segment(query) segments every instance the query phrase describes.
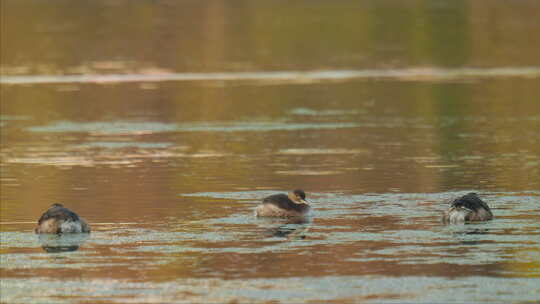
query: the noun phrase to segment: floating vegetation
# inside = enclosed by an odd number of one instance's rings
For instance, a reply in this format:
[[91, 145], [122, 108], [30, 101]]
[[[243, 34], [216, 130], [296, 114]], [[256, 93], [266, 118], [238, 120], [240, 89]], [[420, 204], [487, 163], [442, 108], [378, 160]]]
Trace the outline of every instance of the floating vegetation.
[[176, 132], [253, 132], [276, 131], [294, 131], [296, 130], [353, 128], [359, 125], [355, 123], [315, 123], [283, 122], [267, 122], [263, 121], [241, 122], [186, 123], [180, 124], [169, 123], [151, 122], [119, 121], [115, 122], [81, 122], [59, 121], [49, 125], [29, 127], [28, 130], [32, 132], [49, 133], [88, 133], [94, 135], [145, 135], [157, 133]]
[[246, 84], [262, 85], [287, 84], [305, 84], [327, 82], [343, 82], [366, 79], [389, 79], [393, 80], [427, 82], [485, 78], [516, 77], [535, 78], [540, 76], [540, 68], [536, 67], [459, 68], [443, 68], [427, 67], [425, 68], [387, 69], [357, 70], [296, 71], [265, 71], [243, 72], [199, 73], [175, 73], [164, 71], [135, 73], [115, 74], [52, 75], [30, 75], [4, 76], [0, 79], [0, 83], [13, 85], [28, 84], [55, 84], [78, 83], [95, 83], [99, 84], [137, 82], [180, 82], [184, 81], [213, 82], [242, 82]]
[[292, 148], [290, 149], [283, 149], [278, 152], [279, 154], [290, 155], [321, 155], [342, 154], [352, 154], [369, 153], [369, 150], [359, 149], [349, 149], [315, 148]]

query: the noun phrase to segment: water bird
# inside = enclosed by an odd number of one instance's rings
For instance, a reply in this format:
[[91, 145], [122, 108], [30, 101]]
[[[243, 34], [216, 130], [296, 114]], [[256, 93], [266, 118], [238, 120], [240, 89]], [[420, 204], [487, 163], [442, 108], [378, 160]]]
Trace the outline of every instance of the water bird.
[[58, 203], [55, 203], [46, 211], [43, 214], [39, 219], [34, 233], [41, 234], [46, 233], [51, 234], [74, 233], [90, 233], [90, 226], [86, 222], [86, 221], [71, 210]]
[[263, 199], [262, 203], [255, 210], [255, 215], [258, 217], [301, 217], [307, 215], [310, 209], [311, 209], [307, 201], [305, 200], [306, 196], [303, 190], [298, 189], [285, 194], [277, 194], [271, 195]]
[[453, 200], [448, 210], [444, 211], [442, 220], [446, 223], [458, 223], [462, 222], [485, 221], [490, 220], [494, 217], [488, 205], [483, 201], [479, 197], [476, 193], [471, 192], [463, 196]]

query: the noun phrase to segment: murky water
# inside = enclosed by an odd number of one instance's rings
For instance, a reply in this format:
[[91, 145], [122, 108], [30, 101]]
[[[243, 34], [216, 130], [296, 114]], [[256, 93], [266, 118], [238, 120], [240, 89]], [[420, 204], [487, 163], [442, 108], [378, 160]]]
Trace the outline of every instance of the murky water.
[[[294, 1], [129, 1], [55, 2], [3, 0], [1, 4], [1, 135], [0, 303], [253, 303], [366, 302], [403, 303], [493, 302], [535, 303], [540, 301], [540, 86], [540, 40], [536, 37], [538, 1], [427, 1]], [[307, 221], [256, 219], [252, 212], [263, 196], [302, 187], [315, 210]], [[54, 202], [62, 202], [82, 215], [94, 229], [90, 236], [37, 236], [31, 231], [42, 212]], [[492, 207], [495, 217], [491, 222], [443, 226], [439, 217], [452, 198], [475, 190]]]

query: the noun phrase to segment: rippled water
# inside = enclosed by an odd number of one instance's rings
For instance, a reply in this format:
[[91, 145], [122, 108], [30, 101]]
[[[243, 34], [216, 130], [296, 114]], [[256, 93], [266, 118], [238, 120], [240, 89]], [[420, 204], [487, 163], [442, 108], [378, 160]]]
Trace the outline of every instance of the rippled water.
[[[259, 198], [274, 192], [255, 191], [214, 192], [179, 194], [180, 201], [196, 206], [189, 217], [163, 216], [159, 222], [154, 220], [111, 223], [93, 222], [94, 231], [89, 238], [72, 237], [62, 241], [36, 236], [29, 231], [31, 224], [11, 223], [2, 234], [3, 296], [7, 302], [39, 301], [45, 297], [55, 301], [91, 298], [124, 302], [180, 301], [193, 302], [253, 301], [366, 300], [390, 302], [413, 301], [417, 302], [519, 301], [534, 301], [538, 299], [539, 251], [538, 203], [540, 190], [521, 193], [482, 193], [492, 206], [497, 219], [487, 223], [445, 226], [440, 223], [440, 213], [447, 206], [441, 202], [464, 192], [375, 194], [310, 193], [310, 201], [316, 208], [312, 218], [305, 222], [281, 220], [257, 219], [252, 216], [252, 210]], [[78, 251], [51, 254], [47, 247], [80, 246]], [[221, 215], [203, 211], [207, 208], [219, 208]]]
[[[540, 131], [539, 42], [535, 35], [538, 1], [428, 1], [298, 1], [294, 3], [254, 1], [94, 1], [83, 4], [66, 0], [53, 2], [2, 0], [1, 5], [0, 128], [0, 303], [359, 303], [535, 303], [540, 301]], [[265, 195], [303, 188], [314, 211], [307, 220], [255, 219], [253, 210]], [[92, 227], [91, 235], [35, 235], [32, 230], [41, 213], [57, 201], [78, 212]], [[439, 218], [451, 199], [475, 191], [492, 207], [495, 219], [484, 223], [444, 225]]]

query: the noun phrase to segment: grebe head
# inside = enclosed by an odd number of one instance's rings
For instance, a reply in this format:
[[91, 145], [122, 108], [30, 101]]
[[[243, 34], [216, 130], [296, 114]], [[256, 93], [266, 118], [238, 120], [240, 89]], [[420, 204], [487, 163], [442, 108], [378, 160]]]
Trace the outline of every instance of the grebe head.
[[306, 200], [305, 202], [305, 198], [306, 196], [304, 191], [299, 189], [297, 189], [293, 191], [288, 193], [288, 197], [295, 203], [300, 204], [308, 204]]
[[51, 209], [53, 207], [64, 207], [63, 204], [59, 203], [55, 203], [51, 205]]
[[479, 203], [480, 199], [476, 193], [471, 192], [466, 195], [456, 199], [451, 203], [451, 208], [458, 209], [465, 209], [471, 211], [476, 211], [481, 208], [483, 207], [481, 203]]

